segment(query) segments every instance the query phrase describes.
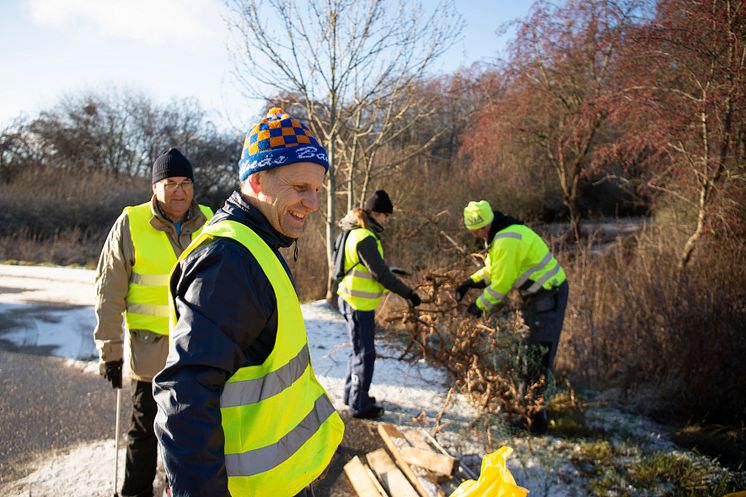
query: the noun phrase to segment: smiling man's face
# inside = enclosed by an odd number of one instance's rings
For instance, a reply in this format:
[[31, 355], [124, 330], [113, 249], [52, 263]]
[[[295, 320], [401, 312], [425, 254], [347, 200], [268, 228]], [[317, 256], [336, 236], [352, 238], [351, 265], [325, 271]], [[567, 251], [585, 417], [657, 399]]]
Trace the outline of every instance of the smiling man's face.
[[324, 167], [318, 164], [310, 162], [299, 162], [256, 173], [257, 177], [249, 179], [259, 201], [257, 206], [273, 227], [282, 234], [291, 238], [299, 238], [303, 233], [307, 215], [319, 209], [318, 193], [321, 188], [325, 173]]

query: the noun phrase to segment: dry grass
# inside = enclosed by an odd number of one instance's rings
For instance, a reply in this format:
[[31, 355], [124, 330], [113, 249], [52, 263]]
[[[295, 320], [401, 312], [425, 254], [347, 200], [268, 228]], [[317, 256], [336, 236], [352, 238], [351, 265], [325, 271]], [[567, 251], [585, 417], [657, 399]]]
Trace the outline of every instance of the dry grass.
[[[602, 389], [619, 386], [625, 394], [623, 401], [653, 413], [673, 415], [681, 420], [730, 422], [746, 420], [746, 342], [742, 337], [742, 323], [746, 321], [746, 252], [741, 241], [711, 238], [711, 245], [698, 251], [692, 264], [685, 270], [678, 269], [676, 249], [684, 244], [679, 233], [648, 230], [600, 255], [590, 244], [584, 247], [556, 247], [554, 252], [567, 271], [572, 291], [556, 368], [559, 374], [569, 377], [575, 386]], [[13, 183], [0, 183], [0, 259], [94, 266], [107, 231], [124, 206], [146, 201], [150, 193], [147, 179], [120, 178], [101, 173], [82, 176], [40, 168], [14, 175]], [[463, 229], [460, 212], [466, 199], [474, 198], [466, 185], [446, 176], [431, 173], [411, 176], [395, 185], [372, 185], [372, 189], [385, 187], [394, 200], [395, 212], [383, 238], [387, 262], [413, 272], [405, 281], [427, 297], [425, 302], [446, 302], [448, 297], [439, 296], [478, 266], [469, 255], [480, 251], [480, 244]], [[284, 251], [302, 300], [323, 298], [326, 291], [327, 269], [322, 214], [313, 215], [304, 237], [299, 241], [298, 259], [294, 261], [294, 247]], [[457, 340], [471, 340], [476, 350], [497, 346], [488, 332], [476, 334], [474, 323], [455, 311], [453, 301], [438, 311], [439, 334], [447, 328], [449, 334], [438, 337], [436, 348]], [[378, 315], [383, 318], [404, 310], [404, 302], [393, 296]], [[394, 318], [392, 326], [412, 331], [413, 322]], [[492, 329], [512, 329], [507, 324], [491, 323]], [[436, 338], [419, 344], [435, 347]], [[456, 374], [464, 372], [450, 364]]]
[[0, 183], [0, 259], [94, 266], [101, 247], [110, 227], [124, 206], [142, 203], [150, 197], [150, 186], [147, 179], [114, 176], [103, 172], [77, 175], [52, 168], [41, 167], [31, 170], [18, 171], [11, 183]]
[[746, 419], [746, 344], [742, 337], [743, 323], [746, 319], [746, 256], [741, 243], [721, 239], [698, 253], [696, 260], [686, 269], [679, 268], [677, 255], [673, 249], [679, 246], [674, 234], [648, 230], [630, 243], [620, 244], [605, 256], [594, 255], [588, 250], [580, 250], [568, 266], [571, 294], [562, 345], [558, 357], [559, 366], [569, 371], [576, 381], [596, 388], [621, 387], [627, 398], [641, 409], [670, 419], [730, 423]]

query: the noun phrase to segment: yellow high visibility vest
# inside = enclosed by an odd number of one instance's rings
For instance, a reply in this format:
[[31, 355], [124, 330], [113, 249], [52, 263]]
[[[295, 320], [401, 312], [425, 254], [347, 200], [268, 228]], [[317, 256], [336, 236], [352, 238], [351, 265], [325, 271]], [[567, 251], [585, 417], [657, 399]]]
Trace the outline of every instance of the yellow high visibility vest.
[[[139, 205], [127, 207], [123, 210], [127, 213], [135, 255], [135, 261], [130, 278], [126, 300], [125, 320], [128, 328], [146, 330], [163, 335], [168, 335], [169, 316], [168, 311], [168, 288], [169, 274], [176, 261], [176, 254], [165, 232], [154, 229], [150, 222], [153, 216], [151, 203], [147, 202]], [[213, 216], [210, 207], [199, 205], [200, 209], [208, 220]], [[191, 235], [193, 241], [200, 232], [201, 227]]]
[[477, 307], [486, 312], [490, 311], [505, 298], [512, 288], [522, 288], [530, 280], [532, 284], [523, 290], [524, 295], [532, 294], [544, 288], [548, 290], [562, 284], [566, 279], [565, 272], [539, 235], [525, 225], [511, 225], [495, 234], [491, 242], [484, 268], [471, 275], [471, 279], [476, 282], [484, 281], [487, 285], [476, 301]]
[[345, 260], [344, 265], [345, 271], [349, 271], [340, 283], [337, 292], [353, 309], [364, 311], [375, 310], [386, 290], [384, 286], [375, 279], [373, 275], [364, 264], [360, 261], [357, 246], [361, 241], [370, 236], [376, 239], [379, 254], [384, 257], [382, 245], [379, 238], [370, 230], [365, 228], [357, 228], [350, 231], [345, 244]]
[[[180, 261], [206, 241], [218, 237], [232, 238], [245, 246], [257, 260], [272, 285], [276, 296], [278, 323], [274, 348], [263, 364], [241, 368], [227, 380], [220, 398], [220, 409], [225, 441], [224, 450], [229, 492], [234, 497], [264, 496], [293, 497], [320, 476], [329, 463], [343, 437], [344, 424], [314, 373], [310, 359], [305, 326], [296, 292], [288, 275], [275, 253], [253, 230], [238, 222], [225, 220], [205, 227], [202, 233], [181, 255]], [[169, 296], [172, 327], [177, 323], [173, 296]]]

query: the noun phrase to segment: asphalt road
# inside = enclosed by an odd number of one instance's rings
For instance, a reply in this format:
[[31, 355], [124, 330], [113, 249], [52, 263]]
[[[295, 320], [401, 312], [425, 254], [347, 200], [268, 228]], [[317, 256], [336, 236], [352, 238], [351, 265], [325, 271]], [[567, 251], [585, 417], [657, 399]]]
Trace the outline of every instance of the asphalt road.
[[[0, 484], [26, 477], [32, 470], [27, 464], [38, 456], [86, 442], [114, 438], [116, 395], [109, 385], [99, 376], [75, 370], [60, 359], [21, 351], [12, 352], [3, 346], [0, 350], [0, 421], [2, 428], [0, 439]], [[122, 413], [129, 413], [130, 405], [128, 392], [123, 397]]]
[[[37, 469], [30, 464], [41, 456], [48, 458], [58, 457], [59, 452], [83, 443], [111, 440], [113, 445], [115, 425], [116, 393], [106, 381], [98, 375], [78, 370], [64, 360], [51, 356], [52, 348], [39, 340], [35, 319], [43, 322], [60, 320], [59, 314], [51, 315], [49, 311], [62, 312], [86, 304], [91, 297], [80, 292], [81, 286], [89, 290], [93, 283], [84, 275], [73, 278], [67, 273], [56, 280], [49, 280], [46, 272], [19, 275], [16, 267], [0, 265], [0, 293], [11, 295], [25, 294], [23, 303], [37, 305], [0, 313], [0, 488], [27, 476]], [[346, 413], [341, 413], [346, 425], [344, 439], [325, 476], [315, 487], [316, 497], [340, 497], [356, 495], [343, 471], [344, 464], [356, 455], [361, 456], [384, 445], [373, 423], [352, 418]], [[131, 408], [129, 382], [125, 380], [122, 398], [121, 434], [127, 432]], [[86, 360], [96, 351], [91, 342], [83, 341], [77, 358]], [[3, 334], [24, 329], [27, 337], [20, 342], [3, 339]], [[81, 293], [85, 298], [72, 298]], [[156, 496], [161, 493], [156, 485]], [[125, 444], [126, 435], [120, 441]]]
[[[10, 351], [7, 343], [0, 342], [0, 424], [2, 428], [0, 439], [0, 486], [25, 477], [36, 469], [28, 464], [40, 456], [53, 454], [58, 451], [83, 443], [114, 438], [116, 395], [107, 382], [97, 375], [81, 372], [66, 364], [64, 360], [20, 350]], [[317, 497], [347, 497], [355, 494], [342, 468], [354, 456], [360, 456], [383, 446], [374, 423], [355, 419], [342, 412], [346, 427], [343, 442], [334, 458], [324, 479], [317, 484], [314, 492]], [[125, 384], [122, 399], [122, 432], [126, 432], [130, 409], [129, 390]]]

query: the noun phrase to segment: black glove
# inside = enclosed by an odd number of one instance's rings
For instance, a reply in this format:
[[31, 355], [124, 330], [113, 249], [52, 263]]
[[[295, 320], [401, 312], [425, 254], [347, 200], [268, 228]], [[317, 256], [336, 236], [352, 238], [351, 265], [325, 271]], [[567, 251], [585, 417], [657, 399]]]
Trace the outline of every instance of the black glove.
[[105, 363], [105, 369], [103, 373], [104, 378], [111, 382], [112, 388], [117, 389], [122, 389], [122, 374], [123, 360], [121, 359], [117, 361], [109, 361]]
[[464, 297], [470, 288], [474, 287], [474, 282], [469, 278], [460, 284], [455, 290], [455, 296], [456, 300], [460, 302]]
[[421, 298], [414, 292], [412, 292], [409, 297], [409, 300], [414, 308], [421, 304]]
[[466, 311], [467, 313], [472, 315], [476, 317], [481, 317], [482, 313], [482, 310], [478, 307], [477, 306], [475, 302], [471, 304], [470, 304]]

